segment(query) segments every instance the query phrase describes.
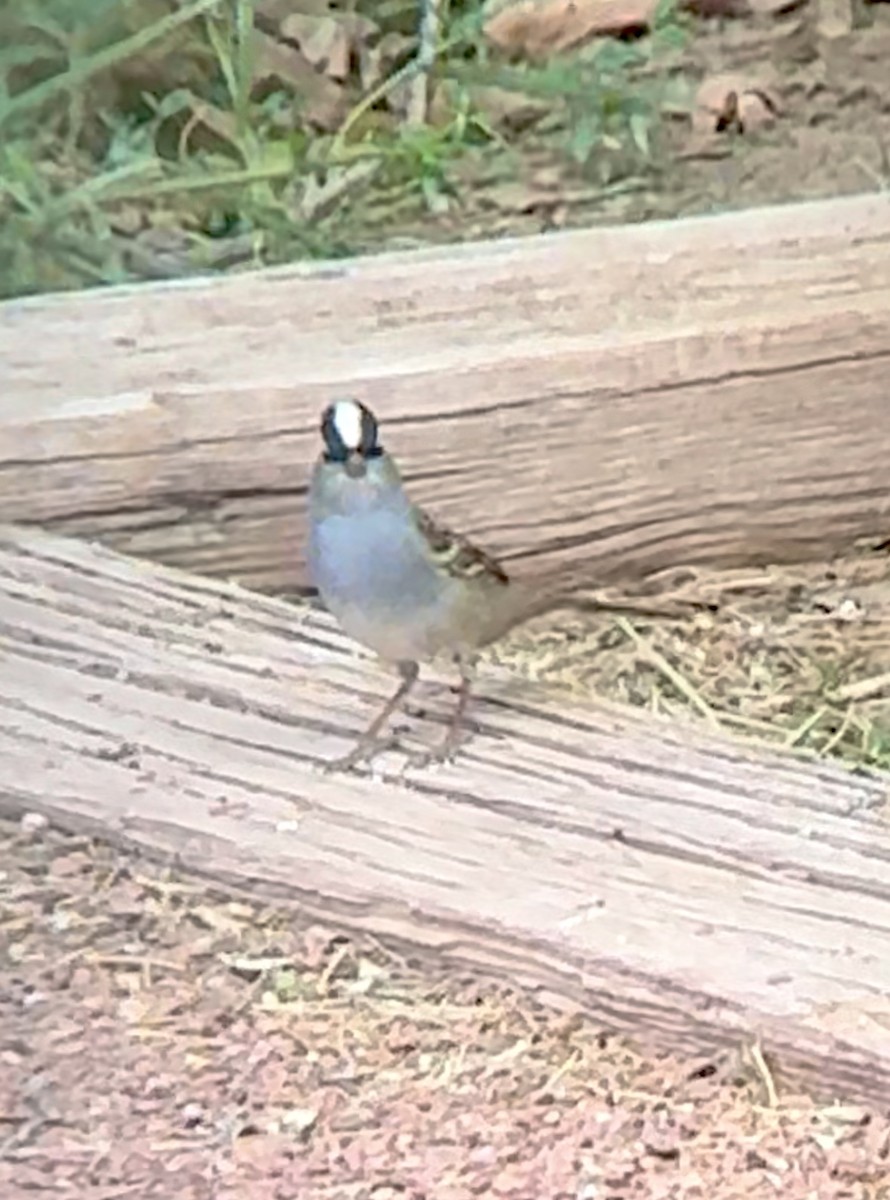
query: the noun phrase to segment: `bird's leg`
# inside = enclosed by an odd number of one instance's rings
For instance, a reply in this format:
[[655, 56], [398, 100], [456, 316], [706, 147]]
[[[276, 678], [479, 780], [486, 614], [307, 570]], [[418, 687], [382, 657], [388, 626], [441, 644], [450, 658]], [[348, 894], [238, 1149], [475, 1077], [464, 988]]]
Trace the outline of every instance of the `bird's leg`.
[[446, 761], [452, 757], [463, 740], [463, 724], [470, 698], [474, 676], [473, 664], [459, 655], [455, 659], [460, 672], [460, 681], [457, 701], [453, 710], [446, 735], [439, 746], [412, 756], [409, 761], [411, 766], [422, 767], [435, 762]]
[[400, 662], [398, 668], [401, 678], [399, 685], [381, 711], [359, 738], [351, 752], [329, 763], [326, 769], [330, 771], [346, 770], [360, 763], [367, 761], [392, 744], [393, 739], [379, 740], [379, 733], [394, 711], [402, 705], [417, 681], [419, 674], [419, 665], [415, 662]]

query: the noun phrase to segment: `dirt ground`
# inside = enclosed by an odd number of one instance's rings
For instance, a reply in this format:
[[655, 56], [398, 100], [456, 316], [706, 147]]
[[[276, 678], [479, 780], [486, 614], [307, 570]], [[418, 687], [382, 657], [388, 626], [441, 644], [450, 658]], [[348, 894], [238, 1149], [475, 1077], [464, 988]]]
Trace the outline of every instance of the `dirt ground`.
[[[674, 60], [653, 65], [652, 76], [674, 78], [679, 101], [675, 113], [668, 104], [650, 175], [632, 175], [605, 186], [586, 168], [573, 166], [551, 131], [535, 126], [512, 144], [510, 154], [468, 153], [457, 170], [458, 198], [446, 213], [413, 221], [369, 202], [363, 221], [366, 248], [540, 232], [551, 229], [663, 218], [888, 189], [890, 179], [890, 4], [854, 5], [854, 27], [848, 35], [830, 40], [819, 38], [817, 4], [789, 2], [765, 12], [699, 22]], [[762, 96], [768, 120], [762, 125], [726, 120], [722, 102], [734, 94], [744, 102]], [[689, 7], [717, 11], [745, 7], [744, 0], [704, 0]], [[695, 102], [706, 81], [715, 88], [702, 96], [704, 107]]]
[[[353, 187], [336, 177], [302, 197], [297, 207], [308, 223], [303, 237], [323, 257], [616, 222], [648, 220], [885, 189], [890, 185], [890, 4], [857, 0], [851, 5], [852, 28], [843, 36], [821, 37], [818, 23], [833, 5], [815, 0], [683, 0], [682, 43], [632, 71], [601, 104], [623, 110], [636, 102], [646, 111], [646, 151], [636, 154], [625, 129], [614, 147], [607, 136], [585, 162], [576, 160], [566, 147], [590, 117], [590, 98], [569, 102], [559, 87], [549, 96], [487, 83], [471, 89], [471, 99], [489, 133], [478, 141], [465, 137], [454, 157], [431, 148], [412, 166], [435, 189], [435, 204], [418, 185], [370, 186], [358, 170]], [[199, 192], [190, 199], [173, 191], [168, 198], [130, 201], [108, 214], [130, 278], [164, 278], [194, 273], [193, 240], [199, 239], [201, 269], [240, 269], [307, 253], [302, 241], [294, 239], [290, 209], [276, 218], [285, 228], [208, 238], [208, 210]], [[136, 64], [154, 89], [183, 84], [154, 59]], [[256, 0], [276, 26], [291, 6], [286, 0]], [[208, 104], [194, 100], [193, 124], [208, 121]], [[431, 118], [440, 135], [448, 122], [433, 102]], [[212, 130], [226, 134], [227, 118], [220, 114]], [[342, 202], [320, 200], [329, 185]], [[836, 30], [847, 14], [837, 5]], [[306, 12], [322, 6], [306, 0]]]
[[0, 928], [3, 982], [0, 1003], [0, 1194], [11, 1200], [52, 1193], [99, 1200], [200, 1199], [472, 1200], [479, 1196], [540, 1200], [774, 1197], [868, 1200], [890, 1197], [890, 1117], [839, 1102], [819, 1107], [805, 1097], [774, 1093], [773, 1077], [753, 1044], [719, 1061], [685, 1061], [632, 1047], [572, 1019], [553, 1020], [521, 997], [467, 980], [431, 981], [378, 945], [347, 943], [334, 930], [301, 927], [295, 914], [208, 892], [190, 879], [27, 821], [0, 825]]

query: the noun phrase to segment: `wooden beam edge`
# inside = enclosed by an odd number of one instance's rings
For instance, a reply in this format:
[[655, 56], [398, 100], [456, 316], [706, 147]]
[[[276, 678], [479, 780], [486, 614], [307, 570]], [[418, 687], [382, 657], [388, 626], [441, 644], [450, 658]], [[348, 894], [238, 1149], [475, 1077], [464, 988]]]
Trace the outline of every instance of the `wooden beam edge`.
[[331, 260], [305, 260], [278, 266], [170, 280], [148, 281], [70, 292], [47, 293], [0, 302], [0, 316], [15, 320], [43, 310], [72, 311], [86, 305], [98, 311], [131, 301], [183, 295], [191, 303], [252, 292], [258, 282], [277, 290], [291, 282], [306, 283], [351, 280], [423, 277], [443, 265], [452, 266], [458, 274], [471, 269], [483, 274], [498, 270], [504, 262], [526, 261], [530, 266], [554, 256], [611, 263], [631, 262], [668, 252], [680, 255], [699, 246], [719, 254], [739, 245], [751, 248], [774, 243], [798, 244], [805, 240], [834, 242], [839, 238], [878, 244], [890, 242], [890, 216], [884, 192], [868, 192], [846, 196], [764, 205], [641, 222], [611, 224], [537, 234], [430, 245], [406, 250], [383, 251]]

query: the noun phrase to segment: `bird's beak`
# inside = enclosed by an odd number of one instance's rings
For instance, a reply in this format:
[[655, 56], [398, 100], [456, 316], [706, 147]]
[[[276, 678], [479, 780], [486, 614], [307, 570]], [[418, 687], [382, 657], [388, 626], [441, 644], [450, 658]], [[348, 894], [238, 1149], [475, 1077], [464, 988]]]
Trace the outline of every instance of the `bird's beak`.
[[346, 473], [350, 478], [357, 479], [364, 477], [367, 468], [365, 460], [359, 453], [351, 455], [346, 461], [345, 466]]

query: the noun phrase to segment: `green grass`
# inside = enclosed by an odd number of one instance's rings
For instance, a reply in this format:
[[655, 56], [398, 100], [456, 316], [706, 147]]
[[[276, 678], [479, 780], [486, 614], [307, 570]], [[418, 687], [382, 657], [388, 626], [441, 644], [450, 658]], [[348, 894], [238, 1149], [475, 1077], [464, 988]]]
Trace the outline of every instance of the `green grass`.
[[[596, 186], [657, 170], [660, 108], [667, 86], [652, 69], [685, 36], [670, 6], [661, 12], [652, 36], [632, 44], [600, 40], [580, 54], [531, 67], [497, 62], [481, 37], [481, 3], [454, 1], [442, 32], [434, 73], [438, 97], [435, 119], [423, 128], [407, 129], [388, 105], [396, 72], [409, 70], [417, 12], [408, 0], [368, 0], [362, 12], [377, 28], [368, 43], [401, 36], [401, 48], [380, 79], [364, 89], [357, 75], [335, 85], [344, 107], [334, 123], [312, 122], [314, 99], [297, 79], [276, 76], [260, 62], [258, 37], [278, 38], [260, 0], [70, 0], [0, 0], [0, 295], [6, 296], [356, 252], [462, 205], [466, 163], [492, 165], [509, 177], [527, 145], [545, 146]], [[479, 98], [487, 87], [527, 97], [543, 110], [532, 131], [500, 128]]]

